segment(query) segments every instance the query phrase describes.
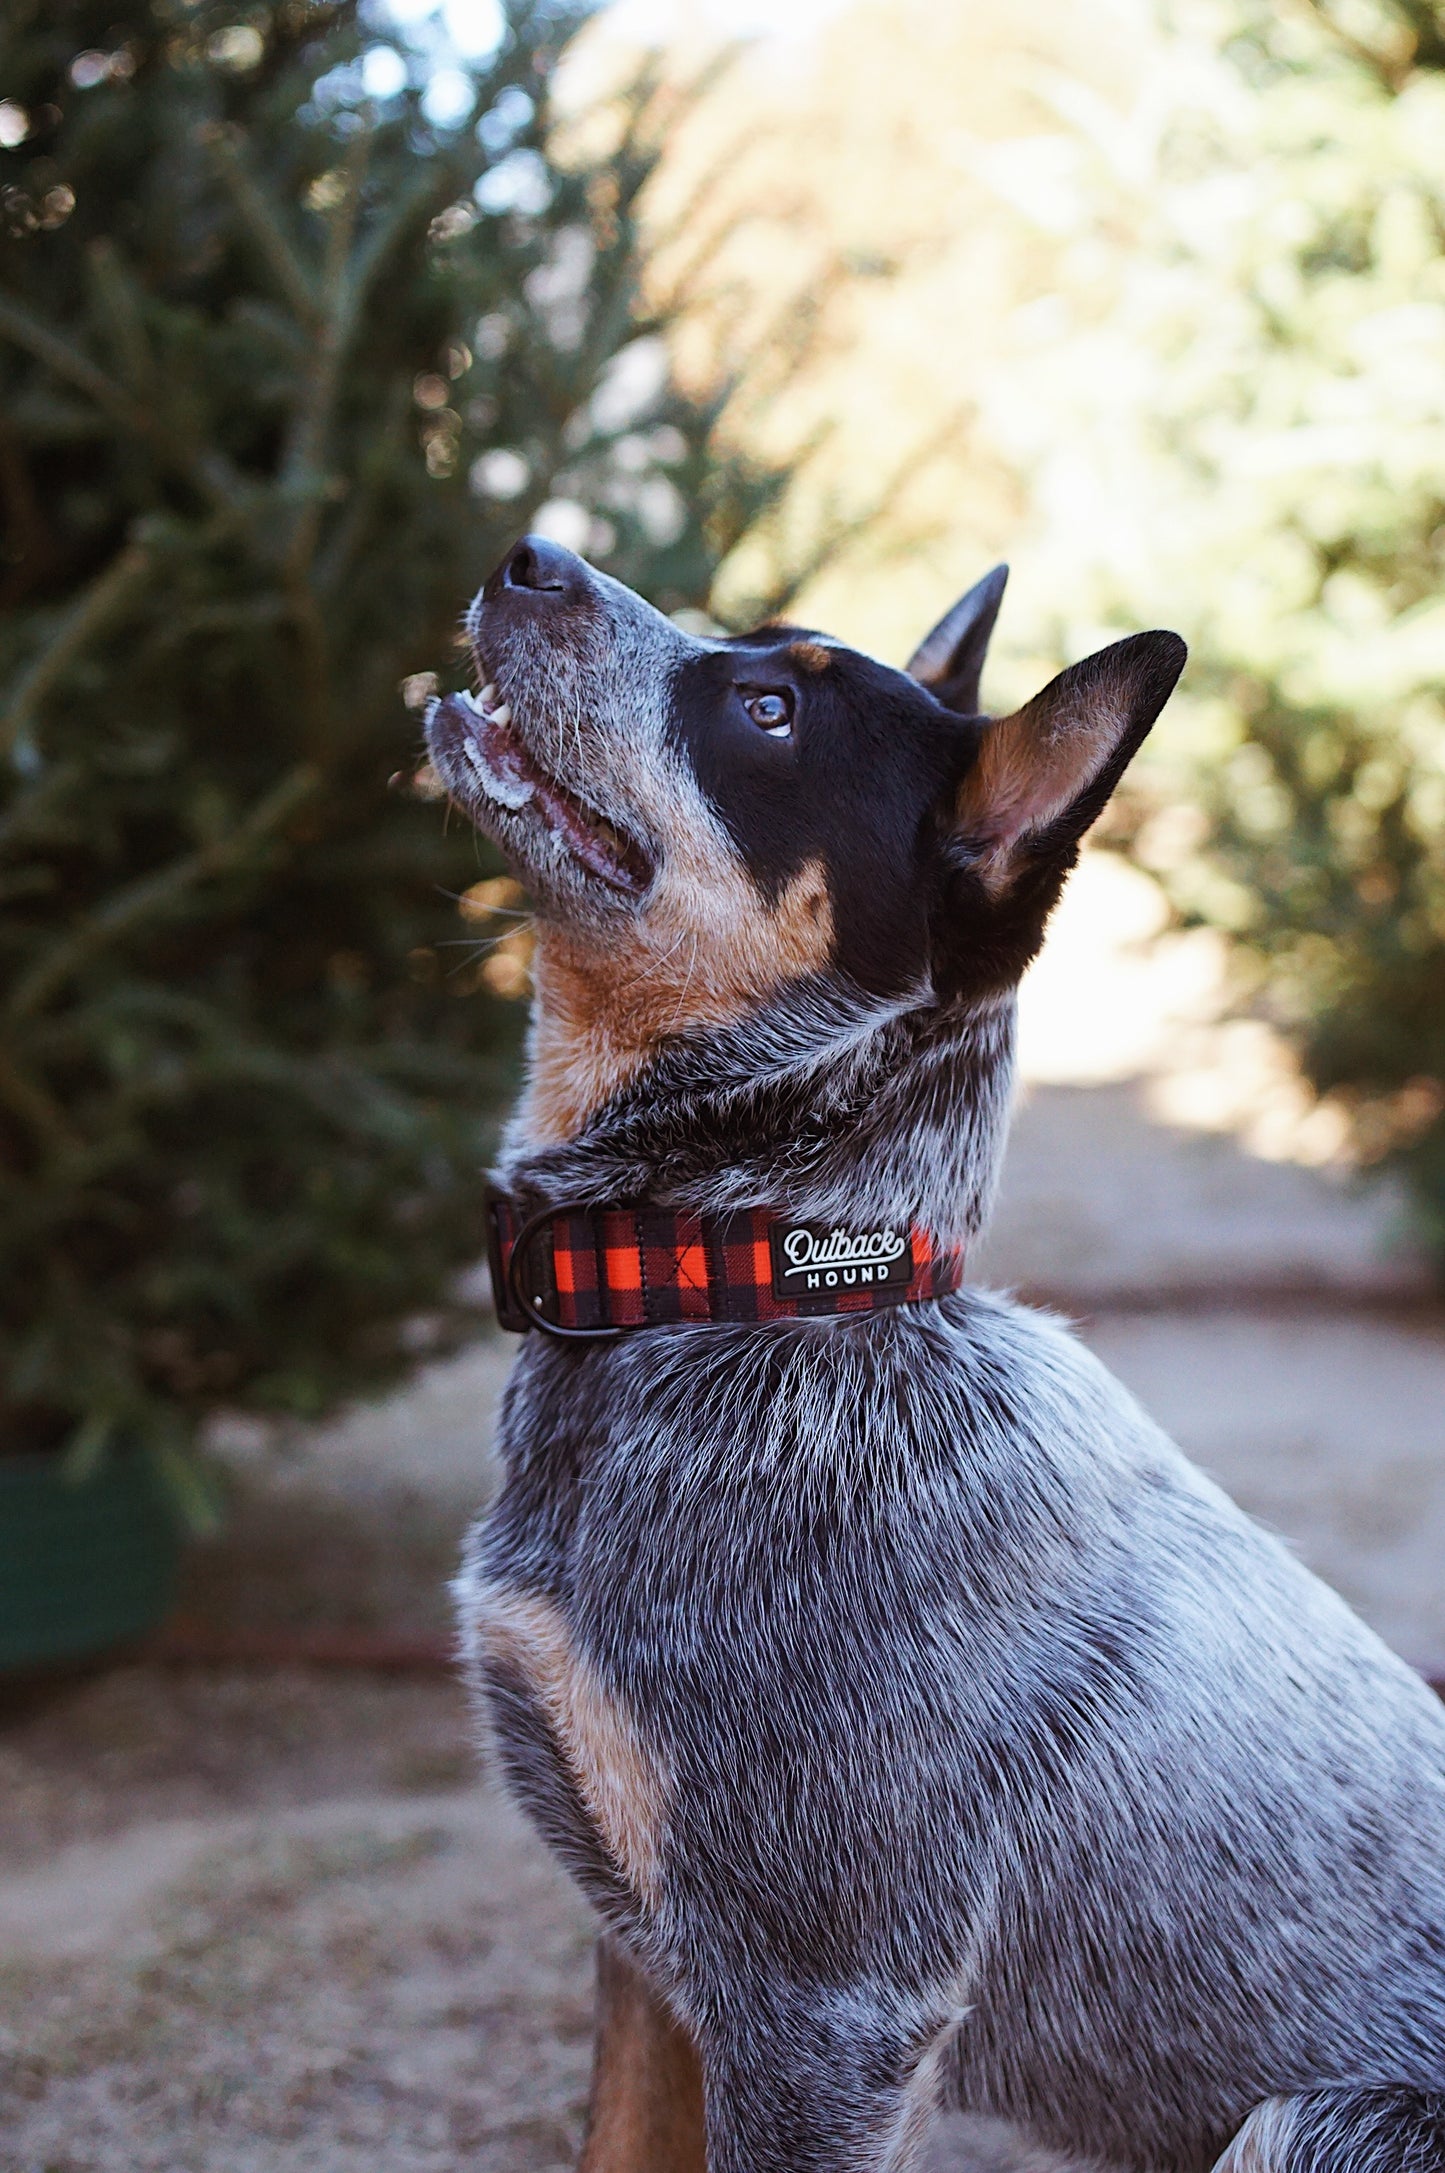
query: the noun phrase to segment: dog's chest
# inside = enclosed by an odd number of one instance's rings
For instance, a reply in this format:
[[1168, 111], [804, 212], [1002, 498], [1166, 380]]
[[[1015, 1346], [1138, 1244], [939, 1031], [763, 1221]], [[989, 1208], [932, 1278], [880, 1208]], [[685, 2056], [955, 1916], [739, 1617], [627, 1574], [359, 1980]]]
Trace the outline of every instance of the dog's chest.
[[537, 1414], [522, 1407], [503, 1423], [509, 1479], [479, 1529], [458, 1591], [465, 1642], [491, 1717], [494, 1740], [513, 1790], [598, 1903], [616, 1914], [648, 1913], [658, 1904], [674, 1779], [668, 1753], [602, 1653], [595, 1610], [578, 1603], [576, 1563], [587, 1491], [576, 1426], [560, 1413]]
[[[652, 1917], [701, 1864], [728, 1861], [735, 1890], [772, 1900], [781, 1878], [798, 1921], [841, 1917], [831, 1863], [859, 1845], [853, 1827], [909, 1829], [899, 1845], [922, 1862], [936, 1853], [936, 1839], [918, 1832], [922, 1773], [937, 1761], [936, 1720], [920, 1708], [931, 1675], [913, 1647], [923, 1635], [933, 1656], [953, 1638], [953, 1567], [914, 1561], [914, 1521], [889, 1502], [903, 1458], [877, 1478], [878, 1432], [840, 1384], [830, 1413], [805, 1396], [807, 1420], [791, 1453], [768, 1456], [763, 1426], [779, 1404], [778, 1385], [740, 1344], [741, 1365], [724, 1375], [719, 1344], [698, 1344], [688, 1376], [645, 1368], [642, 1348], [603, 1367], [573, 1368], [550, 1352], [524, 1353], [501, 1431], [507, 1482], [477, 1535], [462, 1596], [468, 1636], [509, 1781], [539, 1827], [602, 1905]], [[871, 1485], [837, 1476], [837, 1455], [849, 1448], [876, 1472]], [[859, 1785], [858, 1770], [890, 1781]], [[794, 1370], [815, 1348], [798, 1344]]]
[[586, 1647], [562, 1606], [503, 1575], [475, 1581], [466, 1595], [467, 1626], [509, 1777], [524, 1803], [601, 1899], [652, 1907], [659, 1901], [672, 1780], [666, 1756]]

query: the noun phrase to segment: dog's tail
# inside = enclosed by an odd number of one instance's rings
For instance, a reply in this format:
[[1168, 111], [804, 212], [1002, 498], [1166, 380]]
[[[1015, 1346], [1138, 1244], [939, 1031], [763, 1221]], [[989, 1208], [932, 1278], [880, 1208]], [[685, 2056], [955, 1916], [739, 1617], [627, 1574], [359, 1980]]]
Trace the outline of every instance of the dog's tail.
[[1359, 2087], [1337, 2086], [1269, 2099], [1256, 2107], [1215, 2167], [1215, 2173], [1445, 2173], [1445, 2089], [1434, 2091], [1405, 2087]]

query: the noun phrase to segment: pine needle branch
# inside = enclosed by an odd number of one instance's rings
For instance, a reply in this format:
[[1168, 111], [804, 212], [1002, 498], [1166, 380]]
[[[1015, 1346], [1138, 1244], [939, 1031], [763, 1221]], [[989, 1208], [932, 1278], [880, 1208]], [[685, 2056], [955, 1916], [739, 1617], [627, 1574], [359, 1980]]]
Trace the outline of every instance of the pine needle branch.
[[156, 367], [134, 284], [126, 270], [114, 243], [105, 238], [93, 242], [88, 253], [89, 266], [98, 299], [112, 331], [130, 383], [142, 397], [153, 392], [156, 380]]
[[0, 332], [81, 391], [130, 434], [148, 443], [165, 468], [184, 474], [215, 506], [231, 503], [239, 494], [242, 482], [224, 456], [213, 450], [202, 455], [177, 440], [173, 432], [78, 349], [51, 331], [11, 297], [0, 295]]
[[143, 413], [132, 398], [80, 350], [49, 329], [12, 298], [0, 294], [0, 331], [61, 377], [78, 388], [127, 430], [143, 435], [146, 427]]
[[114, 618], [142, 585], [152, 565], [152, 555], [143, 543], [130, 542], [83, 594], [63, 620], [51, 640], [27, 671], [0, 717], [0, 752], [9, 752], [27, 733], [41, 706], [75, 656]]
[[77, 928], [46, 951], [17, 985], [4, 1009], [17, 1021], [33, 1015], [99, 952], [175, 906], [187, 891], [241, 863], [266, 838], [276, 832], [320, 785], [320, 774], [311, 764], [295, 767], [227, 836], [210, 842], [154, 873], [118, 890]]
[[80, 1143], [61, 1110], [48, 1094], [15, 1063], [5, 1050], [0, 1049], [0, 1103], [24, 1124], [44, 1150], [51, 1155], [73, 1151]]
[[243, 136], [236, 126], [210, 122], [198, 129], [198, 137], [208, 150], [215, 171], [257, 253], [303, 326], [314, 330], [320, 317], [320, 305], [314, 282], [282, 224], [281, 216], [258, 182], [242, 152]]
[[84, 782], [85, 773], [80, 762], [68, 761], [53, 765], [13, 795], [0, 821], [0, 854], [20, 841], [42, 834], [48, 822], [70, 791]]
[[282, 487], [299, 502], [287, 566], [295, 578], [309, 566], [319, 528], [323, 465], [339, 370], [357, 319], [364, 288], [350, 257], [360, 210], [361, 185], [370, 147], [369, 135], [361, 135], [349, 149], [341, 198], [332, 212], [320, 296], [313, 313], [314, 334], [310, 362], [294, 417], [282, 471]]

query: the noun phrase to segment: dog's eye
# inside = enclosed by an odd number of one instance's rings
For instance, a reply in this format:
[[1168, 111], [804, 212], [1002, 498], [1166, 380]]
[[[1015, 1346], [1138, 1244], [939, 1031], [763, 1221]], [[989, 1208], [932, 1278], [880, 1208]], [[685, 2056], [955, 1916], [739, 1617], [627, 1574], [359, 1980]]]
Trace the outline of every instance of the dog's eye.
[[771, 736], [778, 738], [791, 738], [794, 701], [790, 691], [778, 691], [750, 691], [743, 694], [744, 705], [754, 723]]

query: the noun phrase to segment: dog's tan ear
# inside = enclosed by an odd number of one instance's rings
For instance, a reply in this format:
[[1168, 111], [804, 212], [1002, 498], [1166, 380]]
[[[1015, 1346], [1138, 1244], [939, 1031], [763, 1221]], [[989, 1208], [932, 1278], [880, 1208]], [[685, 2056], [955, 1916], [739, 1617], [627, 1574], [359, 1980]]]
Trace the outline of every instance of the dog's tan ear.
[[993, 569], [962, 597], [917, 647], [906, 670], [946, 706], [968, 716], [978, 714], [981, 673], [1008, 577], [1008, 567], [1002, 564]]
[[1164, 706], [1181, 673], [1187, 653], [1185, 642], [1173, 632], [1155, 631], [1132, 636], [1070, 667], [1017, 713], [984, 724], [975, 762], [964, 777], [957, 796], [955, 842], [964, 864], [977, 873], [991, 893], [1001, 894], [1027, 866], [1068, 856], [1101, 811], [1126, 766]]

